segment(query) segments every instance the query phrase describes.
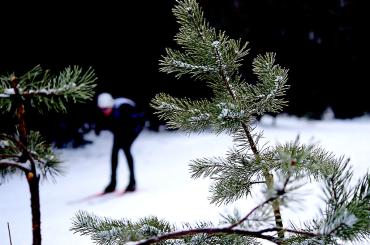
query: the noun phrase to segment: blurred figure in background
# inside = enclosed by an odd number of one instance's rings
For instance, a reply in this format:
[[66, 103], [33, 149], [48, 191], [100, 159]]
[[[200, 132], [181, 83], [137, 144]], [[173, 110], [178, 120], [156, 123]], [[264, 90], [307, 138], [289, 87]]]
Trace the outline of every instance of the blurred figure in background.
[[137, 107], [135, 102], [127, 98], [122, 97], [114, 99], [110, 93], [100, 93], [97, 98], [97, 104], [102, 116], [103, 121], [98, 121], [95, 130], [96, 135], [99, 135], [102, 129], [109, 129], [113, 134], [113, 145], [111, 155], [111, 178], [109, 183], [104, 190], [104, 194], [115, 191], [116, 187], [118, 159], [119, 151], [122, 149], [126, 157], [129, 170], [129, 182], [125, 190], [125, 191], [130, 192], [135, 191], [136, 187], [136, 182], [134, 168], [134, 160], [131, 151], [131, 146], [144, 127], [145, 123], [144, 113], [138, 111]]

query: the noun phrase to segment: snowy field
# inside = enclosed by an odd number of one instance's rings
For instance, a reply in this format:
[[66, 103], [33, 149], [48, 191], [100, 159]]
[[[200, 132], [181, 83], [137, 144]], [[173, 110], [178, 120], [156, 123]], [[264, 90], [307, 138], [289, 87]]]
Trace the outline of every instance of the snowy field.
[[[95, 213], [96, 215], [114, 218], [128, 218], [137, 219], [145, 216], [154, 215], [178, 223], [210, 220], [216, 223], [220, 220], [220, 213], [229, 213], [238, 207], [241, 213], [249, 211], [254, 205], [253, 201], [241, 201], [228, 206], [219, 206], [210, 205], [208, 199], [208, 180], [204, 179], [191, 180], [188, 170], [189, 160], [200, 157], [222, 156], [232, 144], [230, 136], [224, 135], [214, 135], [209, 133], [186, 135], [180, 132], [160, 132], [144, 131], [134, 144], [132, 149], [136, 164], [136, 171], [138, 188], [137, 192], [119, 197], [80, 201], [85, 197], [103, 190], [108, 181], [110, 173], [110, 155], [112, 136], [108, 131], [104, 131], [98, 138], [92, 132], [84, 137], [94, 142], [79, 149], [65, 149], [60, 151], [66, 170], [65, 174], [57, 178], [55, 183], [48, 181], [41, 183], [41, 208], [43, 245], [79, 245], [92, 244], [90, 237], [82, 237], [69, 231], [72, 217], [79, 209]], [[370, 118], [366, 117], [350, 120], [332, 120], [316, 121], [280, 116], [273, 125], [271, 117], [264, 117], [258, 125], [257, 129], [263, 130], [265, 138], [272, 144], [294, 140], [298, 134], [302, 142], [316, 142], [339, 156], [344, 155], [350, 158], [355, 171], [354, 180], [368, 171], [370, 166]], [[9, 245], [7, 224], [9, 221], [13, 245], [28, 245], [32, 244], [31, 231], [31, 220], [28, 187], [23, 177], [15, 177], [0, 187], [0, 245]], [[283, 211], [283, 217], [289, 217], [296, 221], [303, 220], [315, 215], [319, 204], [318, 189], [308, 184], [306, 188], [310, 194], [299, 211], [293, 212]], [[123, 189], [127, 183], [128, 172], [125, 160], [122, 153], [118, 173], [118, 188]]]

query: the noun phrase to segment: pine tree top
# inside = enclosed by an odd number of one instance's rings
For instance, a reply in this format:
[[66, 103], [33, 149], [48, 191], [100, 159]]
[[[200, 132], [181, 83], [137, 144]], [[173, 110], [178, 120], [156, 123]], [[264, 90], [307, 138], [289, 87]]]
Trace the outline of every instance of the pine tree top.
[[242, 40], [235, 40], [228, 37], [225, 32], [217, 31], [207, 23], [199, 6], [195, 1], [179, 1], [173, 11], [181, 28], [174, 38], [180, 48], [176, 50], [168, 48], [160, 61], [160, 71], [172, 74], [179, 78], [185, 75], [206, 83], [211, 87], [214, 97], [208, 100], [192, 101], [185, 98], [177, 98], [164, 94], [159, 94], [152, 102], [153, 107], [158, 110], [159, 116], [167, 121], [170, 127], [177, 128], [190, 132], [197, 131], [202, 131], [207, 128], [212, 128], [217, 132], [237, 130], [241, 123], [250, 124], [255, 116], [261, 115], [267, 112], [279, 112], [287, 102], [282, 98], [287, 88], [287, 71], [275, 63], [275, 54], [271, 53], [260, 55], [253, 61], [253, 70], [258, 80], [256, 85], [249, 84], [243, 78], [240, 71], [243, 58], [248, 54], [247, 43], [242, 44]]

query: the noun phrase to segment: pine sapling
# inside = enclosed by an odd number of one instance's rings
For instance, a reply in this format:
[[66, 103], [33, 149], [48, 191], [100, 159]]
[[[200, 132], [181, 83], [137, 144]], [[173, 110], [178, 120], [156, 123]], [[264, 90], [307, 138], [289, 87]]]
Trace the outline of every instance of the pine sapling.
[[22, 76], [18, 77], [14, 74], [0, 77], [0, 108], [2, 112], [14, 113], [17, 121], [14, 134], [4, 133], [0, 133], [0, 184], [8, 177], [17, 173], [23, 173], [26, 179], [30, 190], [31, 202], [33, 245], [37, 245], [41, 244], [41, 217], [40, 208], [39, 185], [40, 179], [50, 177], [53, 179], [62, 172], [61, 163], [58, 157], [52, 150], [51, 146], [46, 143], [39, 132], [31, 131], [27, 128], [26, 117], [26, 108], [35, 108], [40, 112], [45, 112], [53, 110], [67, 112], [66, 102], [83, 102], [92, 99], [96, 78], [92, 69], [83, 72], [81, 68], [77, 67], [68, 67], [57, 76], [52, 76], [49, 71], [43, 71], [39, 65]]
[[[255, 118], [268, 112], [277, 113], [281, 111], [286, 102], [283, 97], [288, 87], [287, 83], [288, 71], [275, 63], [275, 54], [258, 55], [253, 62], [253, 71], [257, 78], [257, 83], [253, 85], [246, 82], [242, 77], [240, 70], [243, 58], [248, 54], [247, 44], [230, 38], [223, 32], [217, 31], [207, 23], [196, 0], [177, 0], [173, 11], [181, 28], [174, 40], [181, 46], [179, 50], [167, 49], [166, 54], [160, 61], [161, 71], [180, 77], [187, 76], [206, 83], [213, 91], [212, 98], [193, 101], [186, 98], [176, 98], [167, 94], [159, 94], [151, 102], [161, 118], [167, 121], [169, 127], [179, 129], [189, 133], [212, 129], [215, 134], [226, 133], [233, 137], [234, 145], [224, 157], [204, 158], [194, 160], [190, 163], [192, 178], [207, 177], [212, 181], [210, 188], [212, 204], [228, 204], [242, 198], [249, 198], [253, 188], [259, 186], [263, 200], [252, 209], [239, 211], [233, 215], [224, 215], [224, 220], [218, 225], [205, 222], [193, 225], [185, 225], [181, 230], [166, 221], [151, 216], [135, 222], [126, 219], [116, 220], [101, 218], [83, 211], [79, 212], [73, 221], [72, 231], [85, 235], [91, 235], [96, 244], [154, 244], [259, 244], [263, 240], [279, 244], [336, 244], [340, 241], [349, 242], [369, 239], [370, 216], [370, 179], [368, 173], [351, 188], [350, 184], [352, 172], [347, 159], [340, 158], [314, 144], [301, 144], [298, 139], [288, 143], [270, 146], [259, 143], [263, 133], [256, 131], [254, 124]], [[288, 208], [293, 201], [299, 201], [301, 187], [304, 180], [325, 182], [323, 187], [325, 210], [321, 211], [321, 216], [310, 221], [299, 227], [282, 215], [282, 207]]]

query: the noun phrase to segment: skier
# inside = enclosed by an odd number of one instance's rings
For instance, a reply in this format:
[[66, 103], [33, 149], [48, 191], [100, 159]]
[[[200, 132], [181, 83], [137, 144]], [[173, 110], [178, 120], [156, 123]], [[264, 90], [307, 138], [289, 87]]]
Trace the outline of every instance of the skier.
[[130, 192], [135, 191], [136, 187], [136, 183], [134, 171], [134, 161], [131, 152], [131, 147], [134, 141], [143, 129], [145, 122], [143, 113], [139, 112], [135, 102], [127, 98], [122, 97], [114, 99], [110, 93], [101, 93], [97, 99], [97, 105], [100, 110], [100, 114], [103, 115], [102, 119], [105, 119], [100, 123], [98, 122], [95, 128], [96, 135], [99, 135], [102, 129], [109, 129], [113, 134], [113, 145], [111, 155], [111, 178], [109, 183], [104, 190], [104, 194], [115, 191], [116, 185], [116, 172], [118, 164], [118, 158], [119, 150], [122, 149], [126, 157], [127, 162], [130, 174], [129, 177], [129, 182], [125, 190], [125, 191]]

